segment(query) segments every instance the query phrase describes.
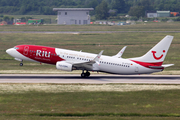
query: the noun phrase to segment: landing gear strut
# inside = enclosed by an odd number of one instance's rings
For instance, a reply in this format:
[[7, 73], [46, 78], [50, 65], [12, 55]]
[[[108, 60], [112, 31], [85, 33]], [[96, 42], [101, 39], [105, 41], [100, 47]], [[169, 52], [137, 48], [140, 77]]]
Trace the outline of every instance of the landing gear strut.
[[87, 70], [85, 74], [83, 69], [81, 76], [82, 78], [89, 77], [90, 76], [90, 72], [88, 72]]

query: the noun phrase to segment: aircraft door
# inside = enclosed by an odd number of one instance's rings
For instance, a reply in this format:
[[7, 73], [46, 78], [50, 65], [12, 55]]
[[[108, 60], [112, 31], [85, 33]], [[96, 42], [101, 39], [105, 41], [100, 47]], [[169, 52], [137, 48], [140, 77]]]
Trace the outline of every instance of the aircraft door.
[[135, 72], [138, 73], [139, 71], [139, 70], [138, 66], [135, 66]]
[[23, 53], [24, 55], [28, 55], [29, 47], [30, 46], [25, 46], [24, 49]]

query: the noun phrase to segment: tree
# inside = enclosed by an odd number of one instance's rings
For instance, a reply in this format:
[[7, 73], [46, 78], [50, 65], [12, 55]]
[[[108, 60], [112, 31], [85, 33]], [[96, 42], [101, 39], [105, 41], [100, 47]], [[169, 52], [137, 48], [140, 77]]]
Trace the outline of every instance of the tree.
[[[89, 2], [85, 7], [90, 8], [94, 8], [95, 9], [98, 5], [99, 4], [97, 0], [93, 0]], [[95, 10], [91, 11], [90, 10], [90, 15], [95, 15]], [[88, 1], [89, 1], [90, 0], [88, 0]]]
[[89, 8], [94, 8], [95, 10], [96, 6], [97, 8], [98, 2], [97, 0], [93, 0], [89, 2], [87, 6]]
[[10, 21], [13, 21], [14, 19], [13, 15], [11, 18], [10, 16]]
[[21, 6], [20, 11], [21, 14], [25, 14], [26, 12], [26, 7], [25, 6]]
[[153, 10], [153, 6], [154, 0], [141, 0], [138, 4], [138, 6], [143, 6], [146, 12], [148, 10]]
[[124, 13], [125, 11], [125, 5], [126, 7], [125, 2], [124, 0], [112, 0], [111, 7], [112, 5], [112, 9], [114, 9], [119, 13]]
[[95, 14], [96, 19], [102, 20], [103, 19], [107, 19], [108, 15], [108, 11], [109, 11], [108, 5], [105, 0], [104, 0], [101, 2], [102, 3], [98, 5], [95, 10], [96, 10], [96, 16]]
[[180, 21], [180, 17], [179, 16], [176, 20], [176, 21]]
[[6, 6], [8, 1], [4, 0], [1, 0], [0, 2], [0, 6]]
[[11, 19], [7, 16], [4, 16], [3, 19], [5, 21], [9, 21]]
[[135, 7], [131, 7], [128, 13], [130, 16], [134, 16], [138, 18], [146, 16], [145, 15], [144, 7], [142, 6], [133, 6]]

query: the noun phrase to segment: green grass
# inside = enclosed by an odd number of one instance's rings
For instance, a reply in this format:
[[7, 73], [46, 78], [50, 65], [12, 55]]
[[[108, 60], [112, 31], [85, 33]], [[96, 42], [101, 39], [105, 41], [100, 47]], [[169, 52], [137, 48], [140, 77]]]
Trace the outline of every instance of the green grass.
[[179, 24], [180, 26], [180, 22], [168, 23], [161, 22], [163, 23], [150, 23], [144, 24], [144, 23], [133, 25], [117, 26], [99, 25], [65, 25], [42, 25], [38, 26], [28, 25], [23, 26], [19, 25], [20, 26], [14, 25], [10, 25], [0, 26], [0, 31], [180, 31]]
[[9, 118], [13, 117], [20, 118], [28, 118], [28, 117], [36, 119], [43, 118], [59, 118], [63, 117], [71, 119], [76, 118], [82, 119], [87, 118], [85, 119], [91, 118], [89, 119], [118, 118], [126, 119], [129, 118], [141, 119], [152, 118], [159, 118], [157, 119], [170, 118], [175, 119], [180, 116], [180, 101], [179, 90], [166, 90], [162, 91], [147, 91], [125, 92], [73, 92], [53, 93], [49, 93], [33, 91], [29, 92], [21, 93], [15, 93], [11, 94], [11, 93], [6, 94], [6, 93], [0, 94], [0, 118]]

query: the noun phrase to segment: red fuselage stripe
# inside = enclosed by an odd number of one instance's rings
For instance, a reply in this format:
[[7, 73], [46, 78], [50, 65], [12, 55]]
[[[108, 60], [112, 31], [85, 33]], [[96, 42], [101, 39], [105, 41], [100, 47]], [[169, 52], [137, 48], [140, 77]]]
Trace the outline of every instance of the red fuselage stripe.
[[149, 68], [151, 68], [148, 66], [161, 66], [163, 62], [150, 63], [137, 61], [134, 60], [130, 60], [144, 67]]
[[19, 48], [17, 51], [26, 57], [27, 57], [36, 61], [44, 63], [52, 64], [56, 64], [57, 61], [61, 61], [65, 59], [63, 59], [56, 54], [55, 49], [55, 48], [43, 46], [27, 45], [18, 45], [20, 46], [15, 46]]

